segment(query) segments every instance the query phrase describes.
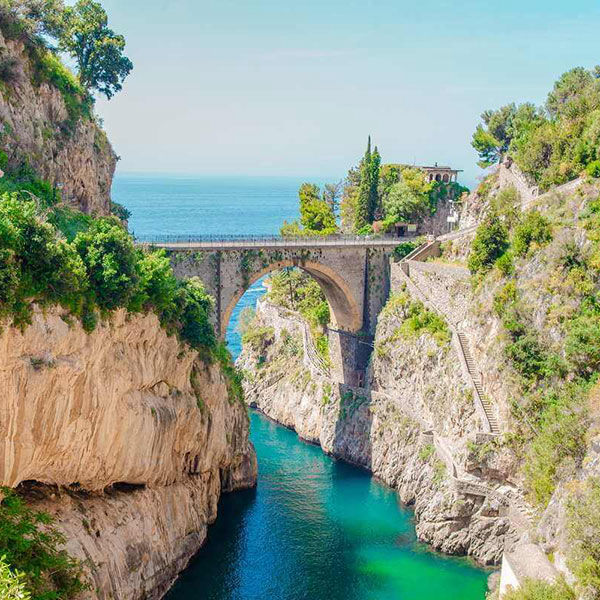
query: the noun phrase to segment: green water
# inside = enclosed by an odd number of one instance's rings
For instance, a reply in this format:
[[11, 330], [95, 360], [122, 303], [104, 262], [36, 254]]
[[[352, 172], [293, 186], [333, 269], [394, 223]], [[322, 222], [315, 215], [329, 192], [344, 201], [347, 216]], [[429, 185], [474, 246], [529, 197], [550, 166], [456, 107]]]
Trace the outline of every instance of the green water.
[[251, 430], [259, 461], [258, 489], [229, 495], [222, 499], [216, 524], [210, 528], [207, 543], [178, 581], [168, 596], [169, 600], [399, 600], [483, 600], [487, 574], [464, 559], [447, 558], [434, 553], [416, 541], [411, 512], [400, 506], [395, 492], [377, 482], [366, 472], [326, 456], [319, 448], [299, 441], [295, 433], [273, 423], [255, 412], [251, 416]]

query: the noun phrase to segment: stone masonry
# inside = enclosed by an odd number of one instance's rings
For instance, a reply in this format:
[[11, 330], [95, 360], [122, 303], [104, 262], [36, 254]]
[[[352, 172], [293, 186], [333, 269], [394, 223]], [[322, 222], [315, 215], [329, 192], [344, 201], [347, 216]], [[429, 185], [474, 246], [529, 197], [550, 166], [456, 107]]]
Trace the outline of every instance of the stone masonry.
[[270, 272], [287, 267], [298, 267], [309, 273], [320, 285], [330, 306], [332, 321], [329, 332], [330, 350], [335, 365], [339, 365], [340, 372], [332, 374], [341, 382], [355, 385], [362, 376], [369, 354], [367, 341], [374, 335], [378, 315], [389, 295], [389, 268], [390, 258], [397, 241], [387, 244], [366, 243], [359, 245], [319, 245], [309, 242], [304, 245], [295, 243], [285, 247], [278, 246], [254, 248], [226, 247], [211, 248], [175, 247], [167, 248], [177, 277], [200, 277], [207, 291], [215, 298], [215, 326], [220, 335], [224, 337], [233, 309], [249, 286]]

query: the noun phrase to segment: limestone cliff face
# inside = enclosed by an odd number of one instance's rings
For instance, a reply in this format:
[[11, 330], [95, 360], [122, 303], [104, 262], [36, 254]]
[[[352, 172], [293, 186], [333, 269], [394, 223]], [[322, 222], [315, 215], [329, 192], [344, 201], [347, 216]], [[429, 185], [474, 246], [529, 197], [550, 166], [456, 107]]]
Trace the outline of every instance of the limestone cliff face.
[[85, 212], [105, 215], [110, 213], [110, 191], [116, 163], [116, 156], [102, 129], [91, 118], [83, 117], [74, 122], [70, 122], [67, 106], [61, 92], [49, 82], [35, 83], [34, 65], [21, 41], [5, 39], [0, 31], [0, 60], [9, 77], [3, 77], [0, 87], [0, 147], [7, 155], [9, 167], [18, 167], [25, 159], [38, 176], [61, 189], [62, 199]]
[[248, 421], [245, 407], [228, 401], [226, 382], [217, 365], [206, 365], [161, 329], [155, 315], [132, 316], [120, 311], [89, 335], [76, 325], [69, 326], [55, 309], [45, 313], [37, 311], [32, 325], [22, 332], [6, 326], [0, 336], [0, 433], [4, 442], [0, 454], [0, 484], [14, 487], [24, 482], [26, 490], [34, 482], [60, 487], [32, 493], [33, 501], [57, 516], [59, 526], [66, 532], [71, 554], [90, 561], [91, 597], [129, 599], [160, 597], [205, 539], [207, 525], [214, 520], [220, 492], [253, 486], [256, 478], [256, 458], [248, 437]]
[[485, 564], [498, 564], [506, 538], [515, 538], [516, 534], [508, 519], [500, 514], [500, 505], [481, 496], [460, 494], [457, 490], [453, 462], [447, 456], [468, 457], [470, 434], [479, 428], [472, 395], [449, 343], [439, 343], [427, 334], [416, 337], [402, 337], [397, 333], [402, 320], [394, 311], [380, 315], [372, 360], [370, 389], [354, 389], [332, 382], [304, 360], [296, 316], [264, 301], [258, 304], [257, 318], [261, 324], [273, 328], [273, 336], [260, 350], [245, 347], [238, 364], [247, 374], [246, 390], [247, 400], [272, 418], [295, 430], [304, 439], [320, 444], [326, 452], [368, 469], [387, 484], [397, 489], [401, 500], [415, 508], [417, 536], [442, 551], [453, 554], [470, 554]]

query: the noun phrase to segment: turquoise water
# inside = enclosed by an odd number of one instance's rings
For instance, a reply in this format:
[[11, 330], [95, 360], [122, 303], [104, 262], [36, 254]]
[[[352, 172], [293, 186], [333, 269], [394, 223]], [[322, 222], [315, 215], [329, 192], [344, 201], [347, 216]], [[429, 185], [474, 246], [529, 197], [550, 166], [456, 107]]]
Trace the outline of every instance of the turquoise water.
[[210, 529], [207, 543], [178, 581], [168, 596], [169, 600], [456, 600], [483, 599], [486, 586], [485, 575], [464, 560], [441, 557], [416, 541], [410, 511], [400, 508], [395, 492], [376, 482], [365, 471], [328, 457], [317, 447], [300, 442], [295, 433], [273, 423], [257, 413], [251, 413], [252, 438], [259, 458], [259, 479], [257, 489], [225, 496], [220, 503], [218, 521]]
[[[416, 541], [411, 512], [400, 505], [394, 492], [375, 481], [368, 473], [324, 455], [319, 448], [299, 441], [295, 433], [273, 423], [257, 413], [251, 413], [251, 435], [259, 459], [259, 479], [257, 489], [228, 495], [221, 500], [217, 522], [210, 529], [207, 543], [168, 595], [169, 600], [483, 600], [487, 574], [467, 561], [439, 556]], [[276, 233], [282, 221], [296, 217], [298, 179], [268, 178], [190, 178], [119, 176], [114, 183], [113, 198], [133, 211], [130, 225], [139, 235], [209, 233]], [[264, 290], [259, 282], [242, 297], [232, 317], [227, 337], [229, 347], [237, 357], [241, 340], [235, 329], [241, 308], [254, 305]]]

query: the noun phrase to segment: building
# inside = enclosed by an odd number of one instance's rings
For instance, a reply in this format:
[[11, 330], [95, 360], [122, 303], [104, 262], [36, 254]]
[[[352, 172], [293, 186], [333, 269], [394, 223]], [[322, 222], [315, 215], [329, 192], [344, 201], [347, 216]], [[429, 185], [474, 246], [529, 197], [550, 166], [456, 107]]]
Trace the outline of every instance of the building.
[[448, 166], [439, 166], [436, 162], [434, 166], [420, 166], [416, 167], [425, 172], [428, 181], [435, 181], [447, 183], [453, 182], [457, 182], [458, 173], [462, 172], [462, 170], [454, 169]]

